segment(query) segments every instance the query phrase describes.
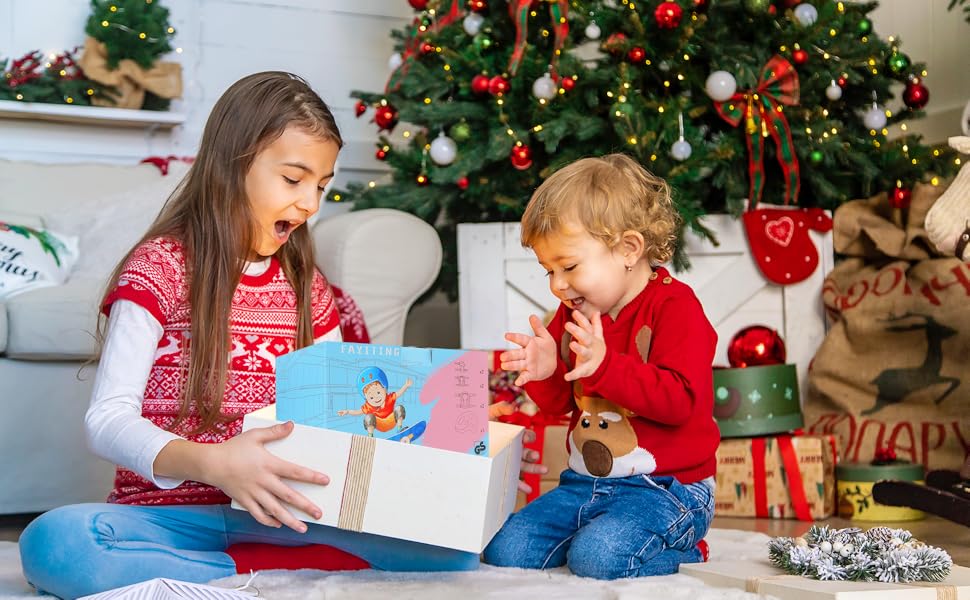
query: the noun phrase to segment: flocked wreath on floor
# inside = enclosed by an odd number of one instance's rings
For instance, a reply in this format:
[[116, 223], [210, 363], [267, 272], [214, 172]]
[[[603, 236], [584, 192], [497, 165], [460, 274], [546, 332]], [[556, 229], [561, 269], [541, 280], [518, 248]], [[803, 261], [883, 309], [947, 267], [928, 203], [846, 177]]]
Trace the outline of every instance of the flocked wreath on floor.
[[863, 532], [860, 528], [832, 529], [827, 526], [813, 526], [804, 536], [796, 538], [780, 537], [769, 541], [769, 557], [772, 563], [789, 573], [821, 580], [871, 581], [891, 583], [903, 583], [921, 581], [937, 582], [946, 578], [952, 566], [952, 558], [942, 549], [927, 545], [913, 537], [909, 531], [880, 526]]

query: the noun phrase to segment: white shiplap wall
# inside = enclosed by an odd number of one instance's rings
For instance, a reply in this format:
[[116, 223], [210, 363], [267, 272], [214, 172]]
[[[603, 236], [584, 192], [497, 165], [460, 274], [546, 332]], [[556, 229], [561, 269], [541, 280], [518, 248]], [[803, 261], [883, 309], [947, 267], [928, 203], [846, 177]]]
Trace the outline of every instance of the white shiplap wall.
[[[177, 34], [172, 45], [183, 50], [168, 57], [183, 64], [184, 97], [171, 108], [186, 115], [186, 123], [168, 132], [0, 119], [0, 158], [27, 159], [49, 162], [89, 160], [108, 162], [135, 162], [148, 155], [193, 155], [206, 118], [214, 102], [229, 85], [243, 75], [262, 70], [288, 70], [304, 77], [332, 107], [348, 146], [341, 156], [339, 180], [373, 178], [382, 168], [374, 158], [375, 127], [365, 118], [355, 119], [350, 90], [381, 90], [388, 74], [387, 61], [393, 50], [389, 32], [405, 23], [413, 11], [404, 0], [164, 0]], [[84, 24], [91, 8], [87, 0], [0, 0], [0, 57], [18, 57], [31, 50], [56, 51], [84, 43]]]

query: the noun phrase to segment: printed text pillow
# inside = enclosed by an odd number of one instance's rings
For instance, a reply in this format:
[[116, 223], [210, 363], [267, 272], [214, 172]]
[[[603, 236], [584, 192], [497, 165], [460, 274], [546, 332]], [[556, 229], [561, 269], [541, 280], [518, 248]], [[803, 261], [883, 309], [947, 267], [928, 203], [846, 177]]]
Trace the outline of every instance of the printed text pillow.
[[77, 238], [62, 235], [43, 229], [10, 223], [0, 222], [0, 299], [34, 288], [58, 285], [64, 283], [78, 257], [78, 243]]

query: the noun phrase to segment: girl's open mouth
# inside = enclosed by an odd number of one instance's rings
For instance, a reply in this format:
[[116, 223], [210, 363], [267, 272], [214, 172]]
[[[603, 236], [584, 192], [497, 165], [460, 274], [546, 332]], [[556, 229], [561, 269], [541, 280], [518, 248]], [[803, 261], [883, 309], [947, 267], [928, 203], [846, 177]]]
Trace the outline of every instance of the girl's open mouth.
[[275, 233], [278, 239], [283, 242], [287, 240], [290, 233], [295, 227], [293, 223], [283, 220], [279, 220], [275, 222]]

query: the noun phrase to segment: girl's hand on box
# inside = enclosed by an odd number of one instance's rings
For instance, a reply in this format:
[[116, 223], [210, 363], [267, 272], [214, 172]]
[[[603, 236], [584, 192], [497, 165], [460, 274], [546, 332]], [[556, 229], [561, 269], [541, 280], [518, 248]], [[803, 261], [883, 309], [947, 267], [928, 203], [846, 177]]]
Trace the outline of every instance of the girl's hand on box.
[[[548, 472], [548, 468], [544, 465], [537, 463], [540, 457], [538, 451], [523, 447], [522, 461], [520, 467], [520, 474], [544, 474]], [[512, 403], [506, 402], [497, 402], [489, 406], [489, 419], [496, 420], [501, 416], [512, 414], [516, 409]], [[536, 433], [532, 430], [526, 429], [523, 434], [523, 445], [534, 442], [536, 438]], [[532, 493], [531, 486], [520, 480], [518, 484], [519, 490], [526, 494]]]
[[244, 432], [223, 443], [211, 445], [207, 463], [207, 482], [218, 487], [244, 507], [260, 524], [279, 528], [282, 524], [302, 533], [307, 531], [307, 525], [293, 516], [283, 503], [289, 504], [319, 520], [323, 512], [307, 498], [288, 485], [283, 479], [326, 485], [331, 479], [326, 475], [281, 459], [266, 450], [266, 443], [287, 437], [295, 429], [292, 421], [270, 427], [258, 428]]
[[519, 375], [514, 382], [516, 386], [521, 386], [531, 381], [545, 380], [555, 372], [557, 363], [556, 342], [547, 329], [536, 315], [531, 315], [529, 321], [535, 335], [516, 333], [506, 333], [505, 339], [521, 347], [504, 352], [500, 355], [501, 369], [509, 371], [518, 371]]

